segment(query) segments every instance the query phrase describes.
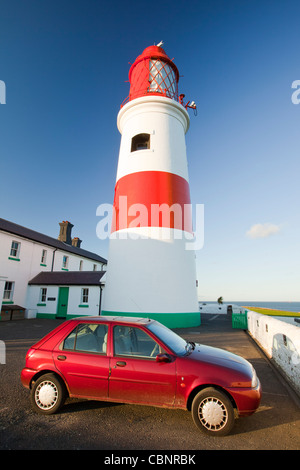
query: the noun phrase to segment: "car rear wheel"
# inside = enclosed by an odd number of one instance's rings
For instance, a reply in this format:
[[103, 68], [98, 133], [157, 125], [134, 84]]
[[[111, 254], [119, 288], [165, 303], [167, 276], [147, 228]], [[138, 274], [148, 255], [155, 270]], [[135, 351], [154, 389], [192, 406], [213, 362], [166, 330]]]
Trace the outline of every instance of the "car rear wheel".
[[65, 401], [66, 397], [66, 389], [64, 385], [58, 377], [54, 374], [45, 374], [38, 379], [34, 384], [31, 391], [31, 399], [34, 409], [40, 413], [45, 414], [53, 414], [57, 412], [61, 407]]
[[228, 397], [220, 391], [212, 387], [210, 387], [200, 391], [195, 397], [193, 401], [191, 410], [194, 423], [195, 423], [198, 428], [207, 434], [215, 436], [225, 436], [230, 432], [234, 424], [234, 409]]

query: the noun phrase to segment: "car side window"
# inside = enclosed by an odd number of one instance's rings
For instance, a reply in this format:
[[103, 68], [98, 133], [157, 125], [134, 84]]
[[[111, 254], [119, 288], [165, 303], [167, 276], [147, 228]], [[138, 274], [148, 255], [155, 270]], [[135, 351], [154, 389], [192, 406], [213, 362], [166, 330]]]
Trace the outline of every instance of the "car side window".
[[129, 356], [139, 358], [155, 359], [157, 354], [163, 352], [162, 349], [157, 342], [152, 339], [148, 334], [139, 328], [118, 325], [114, 327], [114, 355]]
[[108, 326], [104, 324], [90, 324], [84, 323], [78, 325], [66, 338], [63, 343], [63, 350], [70, 350], [86, 352], [106, 354], [107, 334], [108, 330]]

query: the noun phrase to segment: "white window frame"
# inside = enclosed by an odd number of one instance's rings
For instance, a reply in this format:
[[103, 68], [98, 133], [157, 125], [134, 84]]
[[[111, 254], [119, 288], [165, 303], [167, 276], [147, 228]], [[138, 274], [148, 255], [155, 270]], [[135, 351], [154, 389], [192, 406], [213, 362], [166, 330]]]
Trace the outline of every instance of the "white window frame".
[[69, 260], [69, 256], [63, 255], [62, 267], [66, 269], [68, 268]]
[[79, 265], [79, 271], [82, 271], [83, 269], [83, 260], [80, 260]]
[[13, 301], [13, 296], [14, 292], [15, 282], [13, 281], [6, 281], [5, 283], [3, 295], [3, 301]]
[[46, 264], [47, 256], [47, 251], [48, 250], [44, 249], [42, 250], [41, 263], [42, 264]]
[[[19, 258], [20, 252], [21, 243], [15, 240], [13, 240], [11, 244], [10, 255], [10, 257], [17, 258]], [[16, 247], [12, 246], [15, 244], [18, 246]], [[13, 254], [13, 252], [14, 250], [16, 254]]]
[[39, 302], [42, 303], [46, 303], [47, 293], [47, 288], [43, 287], [40, 288]]
[[81, 304], [88, 304], [89, 296], [89, 288], [82, 288], [81, 291]]

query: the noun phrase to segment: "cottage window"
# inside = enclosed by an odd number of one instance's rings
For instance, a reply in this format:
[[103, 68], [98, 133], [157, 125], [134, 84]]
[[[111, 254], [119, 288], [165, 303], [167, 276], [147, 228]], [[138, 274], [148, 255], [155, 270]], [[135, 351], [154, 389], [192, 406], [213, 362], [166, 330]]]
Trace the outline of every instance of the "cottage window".
[[47, 254], [47, 250], [43, 249], [42, 252], [41, 260], [41, 264], [46, 264]]
[[15, 283], [10, 281], [6, 281], [5, 284], [3, 296], [3, 300], [6, 301], [12, 301], [13, 298], [14, 286]]
[[20, 243], [15, 241], [12, 241], [10, 253], [11, 258], [12, 257], [17, 258], [19, 257], [20, 249]]
[[45, 303], [46, 302], [47, 292], [47, 288], [41, 288], [40, 291], [40, 297], [39, 301], [42, 303]]
[[63, 256], [63, 262], [62, 267], [66, 269], [68, 268], [68, 264], [69, 258], [68, 256]]
[[89, 289], [87, 288], [82, 288], [81, 293], [81, 302], [82, 304], [87, 303], [88, 303], [89, 291]]

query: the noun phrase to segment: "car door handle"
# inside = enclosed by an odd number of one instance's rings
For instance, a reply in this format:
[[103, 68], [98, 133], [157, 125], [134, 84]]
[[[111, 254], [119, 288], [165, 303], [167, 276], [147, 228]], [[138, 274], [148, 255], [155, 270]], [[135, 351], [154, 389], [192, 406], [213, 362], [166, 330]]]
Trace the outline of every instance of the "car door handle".
[[117, 366], [122, 367], [126, 366], [126, 362], [124, 361], [117, 361], [116, 364], [115, 368]]
[[58, 357], [57, 355], [57, 359], [61, 361], [63, 361], [67, 359], [67, 357], [63, 355], [59, 355]]

